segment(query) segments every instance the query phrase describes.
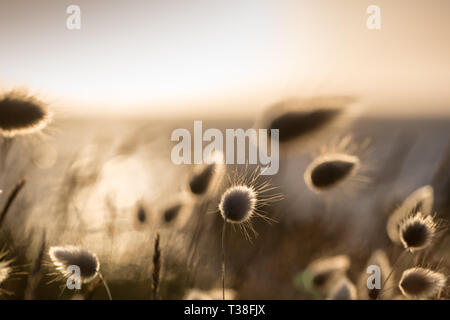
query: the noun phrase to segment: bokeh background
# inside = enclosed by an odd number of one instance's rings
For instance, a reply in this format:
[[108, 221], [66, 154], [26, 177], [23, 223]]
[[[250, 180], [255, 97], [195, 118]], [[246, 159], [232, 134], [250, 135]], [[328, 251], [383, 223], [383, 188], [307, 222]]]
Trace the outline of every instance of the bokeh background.
[[[358, 98], [358, 108], [319, 136], [281, 148], [280, 172], [271, 181], [286, 198], [265, 212], [278, 223], [254, 222], [258, 236], [248, 241], [237, 228], [227, 239], [229, 268], [228, 287], [237, 291], [236, 298], [292, 299], [316, 297], [296, 285], [296, 275], [316, 258], [337, 254], [348, 254], [352, 261], [350, 279], [356, 283], [373, 249], [384, 248], [393, 261], [400, 249], [390, 243], [385, 230], [386, 217], [412, 192], [423, 185], [432, 185], [435, 192], [435, 212], [448, 220], [450, 207], [450, 16], [450, 4], [447, 0], [423, 1], [359, 1], [355, 0], [287, 1], [142, 1], [80, 0], [75, 3], [81, 7], [81, 30], [68, 31], [66, 25], [68, 1], [0, 1], [0, 37], [4, 46], [0, 53], [0, 92], [20, 88], [48, 103], [54, 114], [53, 123], [37, 138], [16, 138], [3, 155], [0, 179], [1, 199], [23, 176], [28, 179], [2, 229], [2, 241], [16, 261], [17, 272], [26, 272], [38, 253], [44, 231], [48, 245], [81, 244], [97, 253], [114, 298], [143, 299], [150, 298], [153, 243], [156, 233], [160, 233], [163, 264], [160, 296], [167, 299], [182, 299], [190, 289], [208, 290], [220, 287], [220, 242], [221, 218], [217, 211], [217, 199], [208, 202], [206, 217], [197, 215], [206, 203], [191, 200], [181, 221], [167, 225], [161, 216], [164, 208], [185, 197], [186, 183], [193, 166], [175, 166], [170, 160], [172, 130], [179, 128], [193, 129], [193, 120], [203, 120], [203, 128], [251, 128], [265, 108], [288, 97], [330, 95], [350, 95]], [[303, 172], [322, 146], [334, 146], [350, 134], [362, 163], [363, 182], [325, 196], [310, 191], [303, 180]], [[73, 292], [63, 291], [44, 273], [35, 294], [38, 299], [72, 298]], [[441, 266], [448, 273], [448, 231], [435, 255], [426, 263]], [[27, 278], [19, 274], [1, 286], [15, 293], [8, 298], [23, 298]], [[381, 30], [366, 29], [367, 7], [374, 4], [381, 7]], [[136, 225], [136, 209], [143, 203], [151, 219], [145, 229]], [[96, 289], [92, 298], [106, 299], [104, 291]], [[195, 232], [201, 232], [194, 247], [188, 246]]]

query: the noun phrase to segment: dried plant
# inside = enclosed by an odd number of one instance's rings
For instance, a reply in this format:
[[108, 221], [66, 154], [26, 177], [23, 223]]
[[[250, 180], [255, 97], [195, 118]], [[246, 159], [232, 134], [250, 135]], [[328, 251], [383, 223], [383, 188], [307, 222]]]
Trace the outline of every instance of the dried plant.
[[13, 189], [10, 193], [2, 210], [0, 213], [0, 227], [1, 227], [8, 213], [11, 206], [18, 195], [24, 186], [27, 180], [23, 179], [22, 179], [15, 185]]
[[226, 167], [224, 164], [223, 154], [216, 152], [207, 159], [206, 158], [205, 163], [196, 166], [193, 171], [189, 177], [188, 184], [189, 189], [192, 194], [199, 196], [208, 195], [212, 194], [216, 192], [222, 181], [225, 175]]
[[432, 215], [424, 216], [419, 212], [405, 219], [399, 226], [399, 233], [401, 242], [406, 250], [413, 252], [427, 248], [431, 244], [436, 232], [436, 224], [434, 221]]
[[82, 283], [86, 283], [90, 282], [98, 276], [100, 277], [103, 282], [109, 298], [112, 299], [111, 294], [105, 280], [100, 272], [100, 264], [96, 254], [84, 248], [75, 246], [58, 246], [49, 248], [49, 255], [53, 264], [61, 274], [62, 278], [68, 277], [72, 274], [67, 270], [71, 266], [78, 266], [80, 269], [80, 279]]
[[51, 121], [51, 114], [46, 105], [37, 99], [16, 91], [13, 91], [3, 95], [0, 99], [0, 135], [7, 137], [13, 137], [17, 135], [22, 135], [31, 134], [41, 130]]
[[444, 274], [427, 269], [418, 267], [415, 267], [404, 271], [401, 278], [399, 283], [399, 287], [404, 296], [408, 298], [415, 299], [427, 299], [435, 297], [445, 286], [447, 281], [447, 277]]
[[387, 232], [389, 237], [393, 242], [400, 243], [399, 228], [402, 221], [411, 214], [415, 213], [420, 211], [424, 216], [431, 214], [432, 212], [434, 200], [434, 192], [432, 187], [427, 185], [418, 189], [406, 198], [403, 202], [392, 214], [389, 218], [386, 226]]
[[39, 249], [38, 254], [33, 264], [29, 275], [27, 281], [27, 287], [25, 290], [25, 299], [30, 300], [34, 298], [36, 288], [41, 278], [40, 271], [41, 273], [43, 259], [46, 251], [46, 234], [44, 231], [42, 238], [41, 245]]
[[356, 173], [360, 166], [360, 162], [358, 158], [354, 156], [345, 154], [327, 154], [329, 155], [324, 155], [317, 158], [309, 165], [305, 172], [304, 177], [306, 183], [310, 189], [316, 192], [322, 192], [334, 188]]

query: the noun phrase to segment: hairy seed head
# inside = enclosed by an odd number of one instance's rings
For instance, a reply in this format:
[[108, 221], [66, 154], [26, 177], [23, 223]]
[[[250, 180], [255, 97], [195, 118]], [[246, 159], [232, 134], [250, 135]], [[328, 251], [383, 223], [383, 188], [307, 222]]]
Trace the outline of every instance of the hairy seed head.
[[408, 269], [403, 272], [401, 279], [399, 283], [399, 287], [404, 296], [408, 298], [415, 299], [427, 299], [432, 298], [437, 295], [439, 291], [445, 287], [447, 281], [447, 277], [444, 274], [427, 269], [418, 267]]
[[206, 194], [209, 192], [214, 192], [222, 180], [225, 172], [225, 166], [223, 163], [223, 154], [219, 152], [214, 152], [211, 156], [206, 159], [204, 163], [195, 167], [193, 172], [189, 178], [188, 182], [188, 186], [191, 193], [198, 196]]
[[189, 187], [192, 193], [198, 195], [204, 194], [207, 191], [213, 177], [215, 169], [215, 164], [209, 164], [211, 165], [206, 165], [199, 170], [193, 173], [189, 181]]
[[223, 218], [229, 222], [239, 224], [248, 221], [253, 215], [256, 207], [257, 201], [257, 195], [253, 188], [249, 187], [245, 185], [239, 185], [237, 186], [233, 186], [227, 189], [223, 194], [221, 200], [219, 204], [219, 209], [221, 214]]
[[433, 220], [432, 216], [428, 216], [424, 217], [419, 211], [418, 213], [414, 214], [405, 219], [400, 225], [399, 230], [400, 238], [401, 242], [406, 249], [412, 252], [423, 249], [430, 245], [434, 237], [436, 229], [436, 225]]
[[100, 264], [96, 254], [86, 249], [81, 247], [71, 246], [57, 246], [49, 248], [49, 254], [52, 261], [56, 268], [61, 272], [63, 276], [68, 276], [72, 273], [68, 273], [68, 267], [72, 265], [78, 266], [80, 269], [80, 273], [81, 281], [85, 283], [89, 282], [95, 278], [99, 272]]
[[15, 92], [11, 92], [0, 98], [0, 135], [8, 137], [13, 137], [17, 135], [24, 135], [33, 133], [42, 129], [47, 125], [51, 118], [51, 114], [46, 105], [34, 98]]
[[432, 212], [434, 200], [434, 192], [431, 186], [427, 185], [418, 189], [408, 196], [403, 202], [392, 214], [389, 218], [386, 226], [387, 232], [389, 237], [393, 242], [400, 243], [399, 228], [400, 224], [405, 218], [414, 213], [420, 212], [424, 215], [430, 215]]
[[331, 189], [345, 180], [349, 177], [355, 174], [359, 167], [360, 162], [358, 158], [354, 156], [345, 154], [327, 154], [329, 155], [324, 155], [317, 158], [309, 165], [305, 172], [304, 177], [306, 184], [314, 191], [319, 192]]

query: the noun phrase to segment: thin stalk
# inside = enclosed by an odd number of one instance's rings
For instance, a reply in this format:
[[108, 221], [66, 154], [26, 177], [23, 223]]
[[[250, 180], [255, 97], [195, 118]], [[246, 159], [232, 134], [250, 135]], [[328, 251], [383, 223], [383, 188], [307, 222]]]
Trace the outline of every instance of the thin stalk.
[[225, 257], [225, 241], [226, 231], [227, 219], [224, 219], [223, 223], [222, 236], [222, 297], [224, 301], [225, 299]]
[[379, 294], [378, 292], [377, 301], [381, 296], [383, 292], [384, 294], [384, 288], [388, 280], [389, 280], [393, 273], [398, 263], [401, 259], [406, 251], [407, 250], [405, 250], [401, 252], [401, 253], [397, 258], [392, 267], [390, 272], [384, 281], [381, 288]]
[[106, 291], [109, 298], [109, 300], [113, 300], [112, 299], [111, 293], [106, 281], [101, 273], [99, 271], [99, 276], [104, 286]]

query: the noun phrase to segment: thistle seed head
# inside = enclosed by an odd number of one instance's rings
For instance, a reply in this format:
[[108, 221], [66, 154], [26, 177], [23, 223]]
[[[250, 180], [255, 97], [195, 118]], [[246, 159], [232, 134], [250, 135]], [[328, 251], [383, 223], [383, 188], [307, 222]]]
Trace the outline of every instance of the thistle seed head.
[[315, 97], [307, 99], [292, 98], [276, 103], [268, 108], [257, 123], [257, 127], [272, 129], [279, 129], [279, 140], [281, 143], [291, 141], [298, 138], [307, 137], [325, 128], [340, 117], [346, 110], [349, 105], [355, 102], [354, 98], [346, 97]]
[[214, 152], [206, 159], [204, 163], [195, 167], [193, 172], [189, 178], [188, 185], [189, 189], [191, 193], [198, 196], [206, 194], [210, 192], [214, 192], [222, 180], [225, 173], [225, 166], [223, 163], [223, 154], [220, 152]]

